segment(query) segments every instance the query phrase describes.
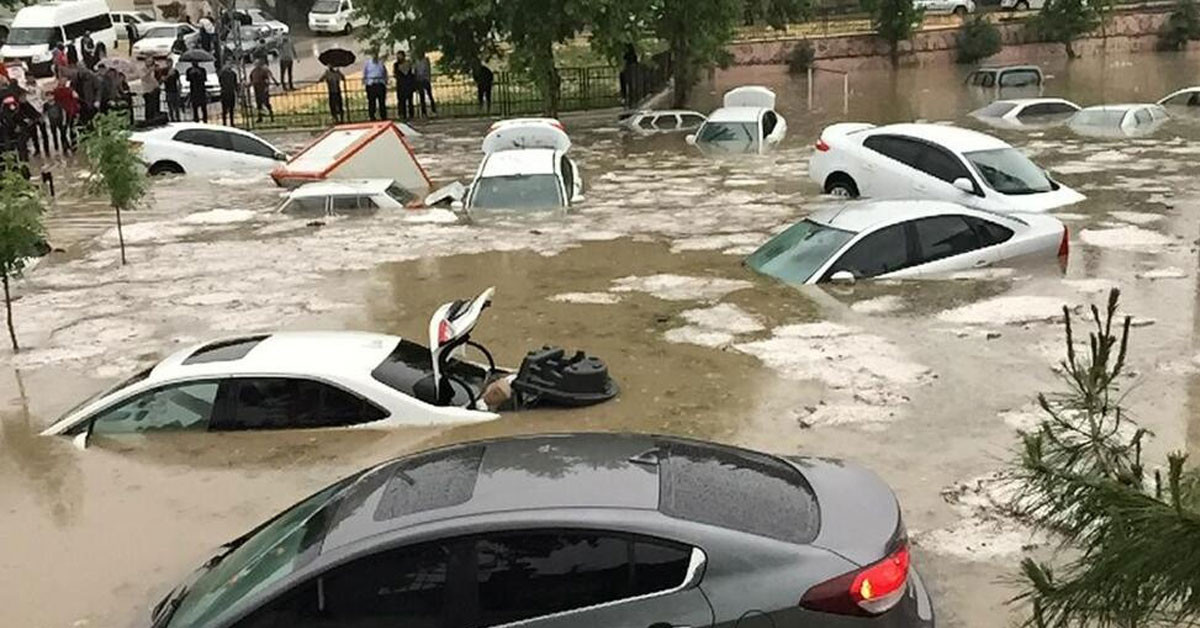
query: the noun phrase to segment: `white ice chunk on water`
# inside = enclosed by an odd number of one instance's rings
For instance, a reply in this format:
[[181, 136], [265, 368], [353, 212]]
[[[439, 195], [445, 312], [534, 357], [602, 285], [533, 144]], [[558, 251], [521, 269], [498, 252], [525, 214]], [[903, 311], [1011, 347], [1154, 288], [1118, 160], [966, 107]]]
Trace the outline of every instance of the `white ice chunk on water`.
[[697, 277], [669, 274], [658, 274], [649, 276], [627, 276], [613, 281], [612, 292], [643, 292], [660, 299], [674, 301], [692, 300], [703, 301], [716, 299], [736, 291], [752, 287], [752, 283], [748, 281], [714, 277]]
[[938, 315], [939, 320], [947, 323], [963, 325], [1007, 325], [1054, 320], [1061, 317], [1064, 302], [1061, 298], [1034, 296], [1002, 296], [944, 311]]
[[1172, 239], [1166, 235], [1134, 226], [1127, 226], [1108, 229], [1085, 229], [1080, 234], [1081, 241], [1088, 245], [1103, 248], [1142, 251], [1153, 251], [1161, 248], [1171, 243]]

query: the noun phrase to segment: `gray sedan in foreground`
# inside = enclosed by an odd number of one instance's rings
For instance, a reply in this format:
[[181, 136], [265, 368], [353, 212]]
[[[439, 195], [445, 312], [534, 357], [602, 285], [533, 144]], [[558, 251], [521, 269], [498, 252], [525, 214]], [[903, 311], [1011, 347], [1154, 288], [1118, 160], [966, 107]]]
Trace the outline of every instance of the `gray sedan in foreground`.
[[852, 464], [816, 458], [782, 457], [703, 442], [647, 435], [577, 434], [509, 438], [456, 445], [382, 463], [331, 485], [226, 546], [152, 610], [153, 627], [407, 627], [478, 628], [496, 626], [630, 628], [770, 626], [932, 628], [931, 602], [913, 566], [896, 497], [876, 475]]

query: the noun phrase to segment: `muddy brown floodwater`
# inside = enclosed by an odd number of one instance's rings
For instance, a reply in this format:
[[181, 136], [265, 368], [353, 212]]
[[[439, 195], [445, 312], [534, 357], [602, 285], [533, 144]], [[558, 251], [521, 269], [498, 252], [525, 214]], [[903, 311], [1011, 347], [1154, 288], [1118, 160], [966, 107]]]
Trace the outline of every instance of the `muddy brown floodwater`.
[[[127, 215], [130, 265], [120, 268], [107, 207], [81, 198], [79, 179], [60, 172], [61, 196], [50, 217], [51, 240], [63, 248], [17, 283], [16, 320], [26, 351], [1, 356], [0, 396], [8, 402], [0, 419], [0, 602], [5, 626], [143, 626], [148, 606], [222, 543], [332, 480], [376, 461], [429, 445], [504, 434], [572, 430], [641, 430], [695, 436], [774, 451], [852, 458], [874, 469], [896, 488], [943, 626], [1004, 627], [1019, 618], [1006, 583], [1024, 550], [1045, 551], [1045, 540], [995, 514], [990, 476], [1013, 450], [1018, 430], [1037, 422], [1034, 393], [1059, 387], [1052, 367], [1063, 353], [1056, 318], [1061, 307], [1101, 301], [1110, 286], [1123, 289], [1125, 309], [1136, 317], [1128, 401], [1132, 413], [1156, 434], [1148, 458], [1200, 445], [1200, 370], [1197, 244], [1200, 209], [1200, 122], [1181, 116], [1149, 138], [1095, 142], [1061, 130], [997, 132], [1090, 199], [1057, 213], [1072, 229], [1072, 252], [1065, 276], [1056, 268], [995, 269], [951, 280], [797, 289], [755, 276], [742, 267], [741, 258], [771, 234], [825, 203], [804, 171], [818, 129], [835, 120], [973, 122], [964, 116], [981, 101], [961, 85], [963, 69], [946, 68], [854, 73], [848, 114], [842, 115], [840, 78], [820, 75], [810, 109], [804, 84], [771, 67], [720, 72], [696, 95], [696, 108], [709, 110], [733, 84], [762, 83], [775, 87], [791, 132], [779, 151], [769, 156], [713, 160], [688, 149], [680, 135], [638, 139], [618, 133], [607, 114], [568, 120], [587, 185], [587, 200], [563, 219], [447, 223], [428, 211], [329, 221], [319, 228], [272, 212], [279, 195], [266, 178], [244, 174], [156, 181], [145, 208]], [[188, 343], [226, 334], [273, 329], [370, 329], [424, 338], [428, 317], [439, 303], [474, 295], [491, 284], [498, 292], [475, 335], [505, 364], [517, 365], [525, 351], [548, 343], [584, 349], [605, 359], [623, 388], [617, 401], [588, 409], [518, 413], [490, 423], [444, 429], [159, 435], [95, 440], [86, 452], [37, 433], [73, 404], [119, 377]], [[1197, 56], [1146, 56], [1083, 59], [1068, 67], [1050, 67], [1046, 94], [1092, 103], [1150, 100], [1197, 81]], [[432, 125], [415, 148], [437, 182], [468, 178], [478, 163], [483, 122]]]

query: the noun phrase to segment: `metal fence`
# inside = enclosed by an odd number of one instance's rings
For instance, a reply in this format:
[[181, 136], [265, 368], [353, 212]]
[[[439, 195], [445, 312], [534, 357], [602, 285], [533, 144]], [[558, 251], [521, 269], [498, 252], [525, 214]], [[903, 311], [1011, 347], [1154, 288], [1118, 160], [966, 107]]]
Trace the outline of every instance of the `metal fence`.
[[[542, 114], [544, 107], [543, 96], [534, 84], [516, 73], [497, 71], [490, 95], [490, 104], [480, 101], [480, 91], [471, 77], [437, 76], [432, 84], [432, 103], [413, 93], [412, 100], [415, 117], [455, 118], [484, 116], [505, 117]], [[560, 68], [559, 110], [564, 112], [624, 106], [630, 106], [666, 83], [666, 67], [639, 66], [629, 73], [614, 67]], [[296, 82], [294, 91], [272, 86], [270, 93], [271, 112], [258, 110], [252, 94], [247, 89], [240, 93], [235, 106], [235, 125], [249, 130], [325, 127], [333, 123], [327, 87], [323, 81]], [[366, 90], [361, 77], [347, 78], [342, 87], [344, 122], [356, 122], [370, 119]], [[409, 118], [400, 106], [400, 95], [393, 81], [385, 94], [386, 112], [378, 112], [390, 119], [404, 120]], [[207, 109], [209, 122], [221, 122], [221, 104], [212, 98]], [[141, 120], [144, 116], [140, 99], [134, 99], [134, 120]], [[182, 114], [185, 120], [192, 120], [192, 108], [185, 103]]]

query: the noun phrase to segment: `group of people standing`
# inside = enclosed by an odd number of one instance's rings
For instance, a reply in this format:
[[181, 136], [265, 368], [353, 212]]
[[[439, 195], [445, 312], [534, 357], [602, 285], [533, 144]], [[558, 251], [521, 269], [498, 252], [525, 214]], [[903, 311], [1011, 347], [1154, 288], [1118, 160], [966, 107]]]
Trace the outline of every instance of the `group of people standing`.
[[[392, 74], [395, 78], [395, 87], [397, 95], [397, 103], [402, 119], [409, 120], [416, 118], [415, 96], [419, 99], [421, 117], [428, 117], [431, 113], [437, 116], [437, 108], [432, 89], [432, 70], [430, 62], [424, 53], [417, 53], [415, 61], [409, 62], [406, 53], [401, 50], [392, 66]], [[389, 82], [388, 70], [378, 52], [373, 52], [364, 66], [363, 79], [368, 105], [368, 115], [371, 120], [380, 120], [387, 119], [387, 97]], [[333, 110], [333, 98], [331, 92], [331, 114]]]

